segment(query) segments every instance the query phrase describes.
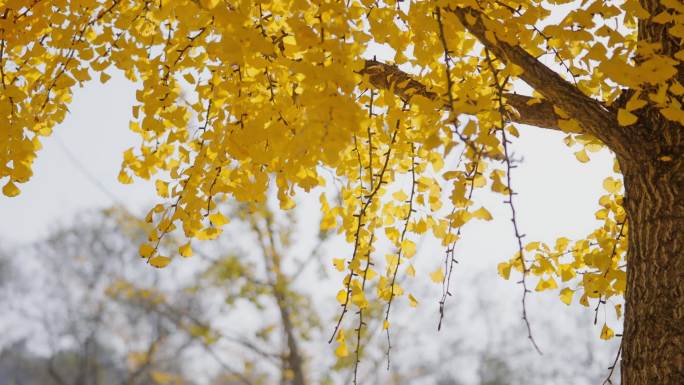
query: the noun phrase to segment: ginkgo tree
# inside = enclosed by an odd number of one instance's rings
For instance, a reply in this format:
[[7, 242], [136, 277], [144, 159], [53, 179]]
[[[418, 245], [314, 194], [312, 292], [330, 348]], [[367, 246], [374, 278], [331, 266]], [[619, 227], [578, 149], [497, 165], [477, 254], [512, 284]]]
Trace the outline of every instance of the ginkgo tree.
[[[276, 186], [282, 209], [293, 207], [293, 193], [323, 185], [322, 168], [332, 169], [343, 186], [340, 204], [331, 204], [321, 195], [324, 229], [337, 228], [353, 246], [350, 255], [339, 264], [347, 273], [342, 283], [340, 324], [355, 313], [362, 336], [364, 310], [372, 301], [386, 305], [385, 327], [389, 336], [392, 301], [405, 294], [396, 277], [411, 273], [416, 237], [429, 232], [444, 245], [443, 268], [430, 275], [444, 286], [439, 310], [444, 311], [461, 228], [471, 220], [492, 218], [477, 202], [477, 191], [487, 188], [506, 197], [519, 250], [498, 268], [503, 276], [520, 272], [525, 323], [525, 297], [530, 289], [559, 289], [562, 301], [604, 304], [610, 297], [625, 296], [621, 370], [624, 384], [680, 384], [684, 375], [684, 113], [681, 100], [684, 93], [684, 6], [679, 0], [569, 1], [463, 0], [459, 1], [281, 0], [266, 1], [218, 0], [4, 0], [0, 2], [0, 117], [0, 173], [3, 194], [14, 197], [31, 177], [31, 166], [44, 138], [66, 116], [73, 89], [96, 77], [105, 83], [114, 69], [122, 71], [138, 88], [130, 128], [141, 136], [143, 144], [124, 153], [120, 182], [153, 178], [162, 201], [146, 217], [154, 226], [140, 252], [152, 265], [163, 268], [171, 259], [159, 253], [159, 242], [172, 231], [182, 231], [189, 241], [178, 252], [190, 255], [193, 241], [215, 239], [228, 219], [215, 203], [222, 199], [261, 203], [270, 185]], [[604, 224], [582, 240], [559, 239], [552, 245], [524, 242], [516, 217], [510, 144], [519, 134], [520, 124], [562, 131], [580, 163], [590, 161], [590, 153], [606, 146], [615, 156], [615, 174], [606, 178], [597, 216]], [[368, 49], [376, 43], [393, 49], [393, 63], [374, 60]], [[376, 255], [374, 246], [381, 237], [393, 243], [397, 252], [385, 258]], [[336, 327], [334, 339], [340, 345], [348, 343]], [[615, 333], [605, 325], [604, 339]]]

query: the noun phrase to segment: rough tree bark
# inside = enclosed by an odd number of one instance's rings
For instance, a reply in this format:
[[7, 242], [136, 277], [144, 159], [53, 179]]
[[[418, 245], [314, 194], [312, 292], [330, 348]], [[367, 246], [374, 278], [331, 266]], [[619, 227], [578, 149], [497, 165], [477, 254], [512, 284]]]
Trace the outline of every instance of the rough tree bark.
[[621, 365], [622, 385], [680, 385], [684, 383], [684, 127], [663, 121], [652, 114], [652, 121], [657, 127], [639, 127], [642, 133], [641, 138], [635, 136], [634, 141], [628, 145], [629, 154], [618, 154], [626, 188], [624, 207], [628, 213], [629, 241], [627, 260], [627, 286], [625, 296], [626, 304], [622, 345], [623, 355]]
[[[629, 236], [625, 317], [622, 345], [623, 355], [621, 365], [623, 385], [684, 385], [684, 126], [664, 119], [653, 105], [648, 105], [638, 114], [640, 124], [628, 129], [625, 152], [616, 151], [624, 177], [626, 199], [624, 205], [628, 215]], [[682, 48], [682, 41], [667, 32], [672, 25], [655, 23], [646, 18], [639, 21], [638, 40], [661, 45], [661, 54], [672, 56]], [[640, 0], [641, 5], [652, 15], [657, 15], [666, 8], [657, 0]], [[684, 85], [684, 63], [680, 62], [676, 79]], [[637, 64], [643, 60], [637, 56]]]

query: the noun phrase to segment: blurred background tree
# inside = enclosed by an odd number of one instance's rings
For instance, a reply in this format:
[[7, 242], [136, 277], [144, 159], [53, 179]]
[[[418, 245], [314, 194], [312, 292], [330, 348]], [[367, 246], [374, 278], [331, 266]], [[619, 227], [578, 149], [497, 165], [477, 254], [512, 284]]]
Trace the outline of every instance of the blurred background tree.
[[[147, 233], [147, 224], [119, 208], [81, 213], [68, 223], [58, 225], [49, 237], [42, 241], [0, 253], [1, 292], [0, 296], [1, 326], [9, 332], [0, 337], [0, 385], [194, 385], [345, 384], [351, 382], [357, 357], [352, 345], [345, 357], [335, 357], [326, 342], [338, 314], [331, 300], [337, 290], [326, 255], [334, 254], [337, 238], [323, 231], [313, 237], [297, 230], [302, 211], [279, 212], [266, 205], [252, 207], [237, 205], [227, 208], [233, 221], [217, 242], [193, 246], [194, 253], [179, 270], [173, 266], [163, 270], [152, 269], [141, 260], [135, 247]], [[552, 348], [542, 362], [529, 346], [511, 304], [486, 289], [494, 278], [484, 274], [471, 277], [469, 297], [458, 298], [459, 310], [447, 329], [435, 335], [431, 321], [395, 322], [392, 345], [397, 347], [389, 362], [383, 345], [383, 308], [372, 304], [364, 314], [366, 337], [377, 342], [364, 345], [359, 375], [366, 384], [506, 385], [523, 384], [598, 384], [605, 376], [608, 363], [595, 357], [615, 347], [595, 339], [586, 319], [569, 323], [562, 334], [551, 322], [539, 323], [540, 335], [550, 334], [549, 344], [572, 355], [573, 360], [555, 356]], [[171, 235], [160, 247], [168, 250], [184, 247]], [[562, 346], [566, 338], [573, 338], [575, 350]], [[356, 329], [344, 330], [351, 341]], [[408, 306], [398, 309], [397, 314], [414, 309]]]

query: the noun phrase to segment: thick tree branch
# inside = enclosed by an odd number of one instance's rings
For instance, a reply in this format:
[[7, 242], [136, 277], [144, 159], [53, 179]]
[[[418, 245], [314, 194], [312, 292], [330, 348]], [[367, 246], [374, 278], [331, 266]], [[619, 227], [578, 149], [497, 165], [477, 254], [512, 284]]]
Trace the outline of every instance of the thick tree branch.
[[[370, 83], [379, 89], [388, 89], [404, 100], [409, 100], [412, 96], [419, 95], [435, 101], [439, 96], [437, 93], [429, 91], [425, 85], [414, 79], [408, 74], [402, 71], [398, 67], [375, 60], [366, 60], [364, 68], [359, 73], [369, 76]], [[507, 119], [512, 122], [530, 125], [555, 130], [560, 130], [558, 123], [559, 118], [555, 112], [551, 103], [547, 101], [537, 101], [528, 96], [510, 93], [504, 94], [508, 106], [514, 110], [509, 115]], [[445, 100], [445, 108], [450, 109], [449, 105]]]
[[449, 8], [468, 31], [478, 39], [482, 44], [499, 58], [522, 68], [524, 72], [519, 76], [522, 79], [553, 104], [567, 113], [581, 125], [583, 129], [609, 145], [615, 143], [619, 133], [615, 114], [607, 109], [598, 101], [584, 94], [576, 87], [564, 79], [558, 74], [542, 63], [519, 46], [514, 46], [502, 41], [493, 42], [487, 39], [486, 34], [487, 30], [482, 19], [488, 17], [480, 12], [470, 8]]

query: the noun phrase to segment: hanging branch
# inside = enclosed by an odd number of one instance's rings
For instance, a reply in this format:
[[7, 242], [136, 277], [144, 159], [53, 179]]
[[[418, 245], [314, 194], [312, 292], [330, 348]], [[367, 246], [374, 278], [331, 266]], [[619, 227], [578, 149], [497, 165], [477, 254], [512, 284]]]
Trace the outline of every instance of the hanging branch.
[[[162, 231], [157, 240], [153, 248], [153, 252], [148, 256], [147, 260], [148, 264], [152, 257], [157, 253], [162, 240], [171, 230], [178, 208], [186, 191], [187, 186], [192, 176], [191, 175], [183, 181], [181, 181], [182, 187], [181, 191], [173, 204], [171, 205], [172, 211], [167, 224]], [[212, 99], [209, 98], [206, 112], [204, 125], [198, 129], [206, 133], [207, 127], [208, 129], [210, 115], [212, 108]], [[204, 149], [205, 139], [206, 138], [202, 137], [199, 148], [199, 153]], [[162, 222], [167, 215], [169, 211], [168, 209], [163, 213]], [[214, 86], [213, 82], [210, 82], [210, 90], [213, 90]], [[219, 168], [216, 178], [218, 177]], [[194, 164], [198, 164], [197, 160]], [[208, 206], [211, 204], [208, 201]]]
[[[363, 316], [363, 308], [359, 307], [358, 316], [359, 314], [359, 323], [356, 329], [357, 337], [355, 352], [355, 360], [353, 372], [353, 383], [356, 385], [357, 383], [358, 368], [360, 363], [361, 345], [361, 339], [362, 329], [364, 325]], [[369, 183], [371, 190], [374, 185], [373, 172], [373, 151], [374, 149], [372, 141], [372, 121], [368, 126], [367, 130], [368, 140], [368, 149], [369, 163], [367, 168], [369, 176]], [[371, 258], [372, 246], [375, 234], [372, 231], [368, 246], [368, 252], [366, 255], [366, 265], [363, 274], [361, 286], [362, 293], [365, 297], [365, 287], [367, 280], [367, 275], [371, 265], [372, 265]], [[373, 114], [374, 90], [371, 89], [369, 107], [369, 118], [373, 119]], [[360, 154], [357, 147], [357, 157], [359, 164], [359, 169], [360, 177], [362, 174], [363, 166], [361, 161]], [[348, 290], [349, 290], [351, 285], [349, 281]], [[356, 136], [354, 136], [355, 142], [356, 147]]]
[[537, 344], [533, 336], [529, 320], [527, 314], [526, 298], [530, 291], [527, 286], [526, 277], [529, 272], [527, 265], [524, 258], [524, 250], [522, 244], [522, 239], [524, 235], [520, 233], [517, 217], [516, 209], [513, 200], [514, 193], [512, 189], [511, 176], [511, 171], [516, 166], [512, 165], [508, 146], [511, 142], [508, 140], [505, 129], [505, 106], [503, 102], [503, 95], [506, 84], [508, 81], [508, 77], [501, 82], [499, 79], [499, 72], [495, 67], [488, 49], [485, 49], [485, 55], [486, 61], [492, 73], [497, 91], [497, 96], [498, 108], [500, 116], [500, 129], [504, 154], [504, 161], [506, 165], [506, 189], [508, 193], [508, 200], [504, 202], [509, 205], [511, 210], [511, 219], [518, 248], [518, 256], [522, 269], [522, 278], [520, 282], [523, 288], [522, 303], [522, 317], [527, 329], [529, 339], [537, 352], [541, 355], [542, 353]]
[[[450, 290], [450, 284], [455, 262], [456, 264], [457, 262], [454, 255], [455, 245], [461, 233], [463, 225], [462, 225], [457, 228], [456, 237], [447, 248], [444, 262], [446, 273], [442, 281], [442, 296], [439, 302], [439, 311], [440, 317], [438, 323], [438, 331], [440, 331], [445, 313], [445, 308], [447, 297], [451, 295]], [[471, 199], [475, 188], [475, 179], [478, 174], [479, 163], [482, 157], [484, 150], [484, 145], [481, 145], [475, 157], [473, 169], [471, 175], [466, 175], [466, 179], [470, 179], [470, 183], [467, 198], [469, 200]], [[449, 225], [447, 234], [450, 234], [453, 227], [453, 220], [452, 216], [456, 213], [456, 207], [454, 207], [451, 212], [449, 220]]]
[[[332, 342], [339, 329], [345, 315], [348, 310], [351, 293], [351, 281], [355, 273], [353, 272], [352, 263], [356, 258], [360, 244], [360, 232], [364, 225], [363, 220], [368, 208], [382, 185], [386, 183], [383, 179], [388, 166], [392, 151], [392, 147], [395, 143], [399, 128], [400, 120], [397, 120], [396, 126], [391, 138], [388, 148], [384, 155], [385, 155], [384, 163], [379, 174], [377, 176], [378, 178], [376, 186], [370, 186], [371, 190], [369, 194], [358, 198], [363, 202], [364, 197], [366, 200], [362, 205], [358, 214], [354, 214], [357, 218], [357, 225], [354, 237], [354, 246], [351, 259], [349, 263], [350, 276], [345, 284], [346, 290], [345, 300], [342, 305], [342, 311], [331, 336], [328, 343]], [[358, 179], [362, 180], [361, 174]]]
[[[445, 259], [445, 275], [442, 281], [442, 297], [439, 302], [439, 312], [440, 316], [438, 324], [438, 330], [441, 330], [442, 321], [443, 321], [445, 305], [447, 296], [450, 295], [449, 289], [455, 260], [453, 252], [455, 247], [456, 240], [455, 240], [447, 247]], [[447, 81], [447, 91], [448, 107], [449, 111], [454, 112], [454, 101], [452, 92], [453, 82], [451, 78], [450, 57], [450, 51], [447, 43], [441, 16], [441, 9], [437, 8], [435, 13], [438, 25], [440, 39], [444, 53], [445, 70]], [[470, 199], [474, 190], [474, 182], [479, 164], [479, 160], [484, 150], [483, 144], [478, 150], [472, 142], [456, 131], [461, 139], [476, 155], [476, 159], [468, 195], [468, 199]], [[450, 234], [453, 226], [453, 218], [450, 218], [447, 234]], [[459, 226], [456, 235], [457, 239], [460, 234], [462, 226]], [[455, 206], [451, 213], [453, 215], [456, 210]], [[453, 123], [456, 127], [456, 118]]]
[[409, 225], [412, 214], [414, 210], [413, 205], [415, 193], [416, 181], [416, 176], [415, 169], [416, 165], [415, 158], [415, 148], [413, 143], [411, 143], [411, 178], [412, 176], [411, 192], [407, 202], [409, 205], [399, 242], [400, 244], [399, 250], [397, 254], [397, 262], [393, 272], [390, 287], [390, 297], [386, 309], [384, 321], [384, 325], [386, 326], [387, 344], [388, 342], [387, 351], [387, 370], [390, 370], [390, 362], [391, 340], [390, 331], [388, 326], [389, 322], [389, 315], [394, 296], [394, 288], [399, 267], [402, 255], [402, 247]]

